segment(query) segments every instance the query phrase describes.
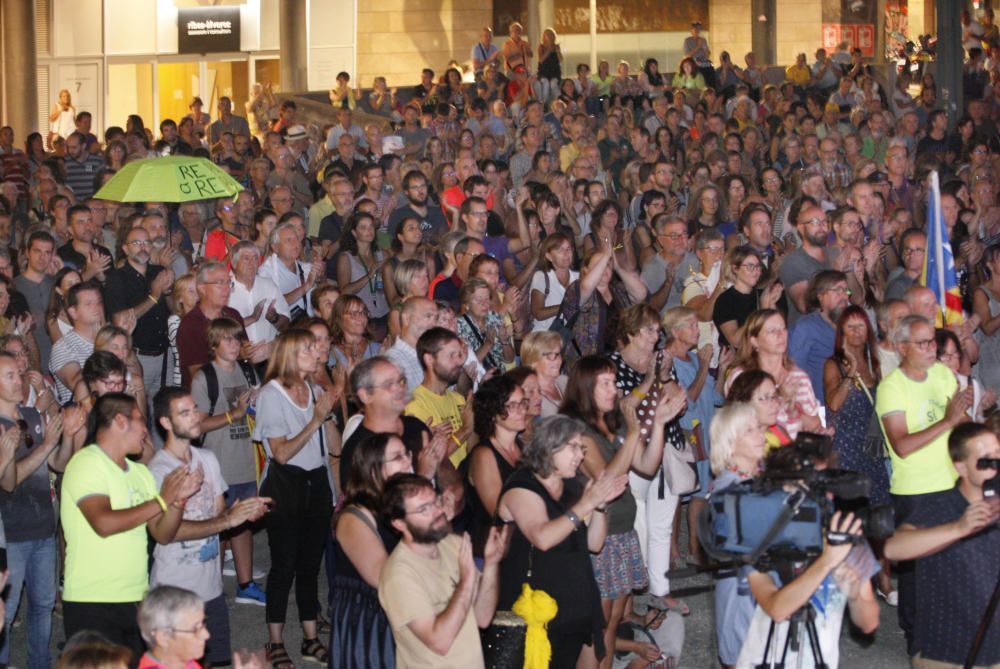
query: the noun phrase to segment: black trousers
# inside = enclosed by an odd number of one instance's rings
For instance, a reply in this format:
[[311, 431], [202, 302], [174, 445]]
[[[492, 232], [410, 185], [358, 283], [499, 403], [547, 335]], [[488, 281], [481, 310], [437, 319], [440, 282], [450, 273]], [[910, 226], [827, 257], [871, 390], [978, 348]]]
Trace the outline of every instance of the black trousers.
[[279, 465], [272, 460], [268, 466], [268, 472], [260, 491], [260, 495], [273, 498], [275, 507], [267, 514], [266, 527], [271, 555], [271, 565], [266, 588], [266, 623], [285, 623], [289, 595], [294, 582], [299, 621], [316, 621], [319, 612], [318, 577], [329, 532], [332, 509], [332, 497], [326, 469], [322, 467], [309, 471], [290, 465]]
[[138, 602], [126, 603], [100, 603], [63, 601], [63, 616], [65, 636], [68, 641], [76, 632], [87, 631], [99, 633], [112, 643], [128, 647], [132, 652], [130, 667], [136, 667], [145, 649], [137, 621]]

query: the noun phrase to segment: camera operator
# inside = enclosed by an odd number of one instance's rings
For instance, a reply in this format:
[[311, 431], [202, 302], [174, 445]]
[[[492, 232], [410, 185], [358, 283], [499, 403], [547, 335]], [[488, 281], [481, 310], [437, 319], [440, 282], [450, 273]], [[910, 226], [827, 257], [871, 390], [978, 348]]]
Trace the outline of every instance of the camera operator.
[[[766, 442], [764, 427], [759, 421], [755, 407], [751, 403], [738, 402], [728, 404], [716, 411], [710, 426], [711, 448], [710, 457], [713, 476], [713, 495], [733, 485], [755, 477], [760, 471], [764, 457]], [[723, 571], [718, 574], [714, 592], [716, 638], [720, 663], [724, 669], [734, 667], [746, 638], [746, 633], [754, 612], [754, 605], [746, 578], [750, 567], [742, 567], [735, 571]]]
[[[1000, 497], [983, 498], [984, 484], [998, 475], [996, 468], [979, 470], [976, 465], [979, 458], [1000, 458], [1000, 439], [983, 424], [967, 423], [954, 428], [947, 440], [950, 456], [960, 478], [955, 486], [944, 494], [918, 504], [885, 546], [886, 557], [895, 560], [915, 560], [916, 598], [920, 605], [915, 611], [912, 667], [916, 669], [945, 669], [962, 665], [972, 644], [974, 635], [1000, 573], [1000, 528], [996, 525], [1000, 514]], [[993, 622], [976, 659], [976, 667], [992, 667], [1000, 663], [1000, 626]]]
[[[836, 511], [831, 518], [821, 554], [803, 570], [800, 564], [780, 563], [777, 571], [764, 572], [751, 569], [748, 576], [750, 591], [757, 603], [737, 665], [748, 669], [773, 657], [781, 657], [791, 626], [790, 622], [800, 610], [810, 607], [800, 622], [814, 621], [824, 666], [836, 669], [839, 662], [839, 638], [845, 607], [849, 610], [852, 621], [865, 634], [872, 634], [879, 625], [879, 610], [870, 579], [878, 569], [876, 558], [864, 540], [855, 544], [862, 535], [862, 521], [852, 514]], [[811, 458], [816, 469], [824, 469], [832, 445], [826, 440], [826, 453], [817, 453], [798, 442], [771, 454], [766, 461], [765, 476], [777, 471], [786, 472], [802, 468], [803, 459]], [[784, 666], [813, 666], [808, 664], [799, 665], [799, 653], [819, 664], [819, 658], [809, 644], [806, 632], [798, 625], [799, 645], [785, 649]], [[773, 635], [768, 632], [773, 621], [775, 625]]]

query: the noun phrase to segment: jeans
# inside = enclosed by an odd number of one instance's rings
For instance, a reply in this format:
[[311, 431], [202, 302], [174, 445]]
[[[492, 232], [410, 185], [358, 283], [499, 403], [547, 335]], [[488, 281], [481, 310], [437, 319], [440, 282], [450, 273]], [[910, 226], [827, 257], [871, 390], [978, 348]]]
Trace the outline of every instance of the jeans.
[[56, 537], [52, 536], [44, 539], [10, 543], [7, 547], [9, 578], [9, 591], [7, 599], [4, 642], [0, 650], [0, 664], [5, 665], [9, 663], [11, 626], [17, 612], [22, 590], [27, 594], [27, 607], [23, 628], [27, 636], [28, 659], [27, 664], [28, 669], [47, 669], [52, 666], [49, 653], [53, 612], [56, 596]]

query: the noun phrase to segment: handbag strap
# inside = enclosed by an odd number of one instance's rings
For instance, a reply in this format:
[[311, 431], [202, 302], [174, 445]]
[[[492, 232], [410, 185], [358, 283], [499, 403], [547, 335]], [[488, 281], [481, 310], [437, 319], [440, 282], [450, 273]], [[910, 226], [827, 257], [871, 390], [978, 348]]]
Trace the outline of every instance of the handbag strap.
[[[326, 458], [326, 453], [325, 438], [324, 434], [325, 430], [325, 421], [319, 425], [318, 431], [320, 443], [321, 457]], [[316, 400], [314, 390], [311, 384], [309, 386], [310, 395], [313, 403], [315, 406]]]

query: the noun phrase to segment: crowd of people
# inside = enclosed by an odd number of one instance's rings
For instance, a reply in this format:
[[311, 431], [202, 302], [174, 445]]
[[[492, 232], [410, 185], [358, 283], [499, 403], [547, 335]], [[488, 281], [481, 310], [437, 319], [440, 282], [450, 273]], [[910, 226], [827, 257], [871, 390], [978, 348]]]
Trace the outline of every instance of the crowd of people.
[[[1000, 457], [995, 407], [1000, 380], [1000, 152], [997, 32], [987, 9], [965, 65], [966, 113], [951, 131], [932, 74], [902, 72], [886, 87], [857, 50], [801, 57], [773, 84], [749, 53], [741, 68], [723, 51], [716, 61], [696, 22], [672, 78], [650, 57], [635, 77], [626, 62], [566, 72], [557, 34], [548, 28], [534, 51], [517, 23], [499, 48], [486, 27], [470, 52], [472, 84], [456, 66], [403, 92], [379, 80], [366, 96], [342, 72], [330, 94], [338, 123], [321, 129], [298, 118], [295, 102], [257, 84], [241, 118], [223, 96], [214, 121], [195, 97], [188, 117], [162, 120], [157, 138], [137, 114], [98, 137], [65, 90], [52, 110], [50, 136], [0, 128], [0, 506], [7, 560], [6, 626], [0, 664], [9, 662], [11, 625], [21, 617], [29, 669], [50, 667], [53, 612], [61, 614], [67, 640], [60, 667], [259, 666], [231, 653], [229, 603], [264, 607], [264, 665], [288, 669], [299, 659], [339, 667], [476, 667], [486, 662], [479, 630], [501, 624], [496, 612], [541, 605], [524, 586], [546, 593], [557, 605], [547, 626], [553, 667], [673, 667], [680, 660], [688, 605], [672, 595], [672, 568], [708, 564], [695, 527], [712, 494], [794, 460], [803, 438], [827, 445], [814, 464], [852, 470], [869, 478], [871, 504], [893, 504], [898, 531], [886, 542], [864, 542], [859, 518], [836, 515], [829, 529], [842, 538], [790, 575], [745, 568], [715, 574], [715, 646], [722, 666], [754, 667], [767, 653], [771, 620], [782, 640], [793, 612], [810, 606], [827, 666], [836, 667], [843, 614], [866, 635], [879, 627], [879, 598], [896, 608], [914, 668], [962, 664], [1000, 568], [999, 506], [982, 495], [997, 470], [977, 470], [977, 459]], [[180, 203], [119, 203], [96, 196], [125, 164], [168, 154], [213, 160], [245, 187], [238, 197]], [[934, 172], [965, 318], [945, 323], [938, 298], [921, 280], [929, 247], [927, 204]], [[303, 640], [297, 654], [286, 649], [284, 631], [292, 588]], [[1000, 663], [1000, 625], [986, 633], [976, 666]], [[255, 568], [253, 534], [266, 531], [269, 570]]]

